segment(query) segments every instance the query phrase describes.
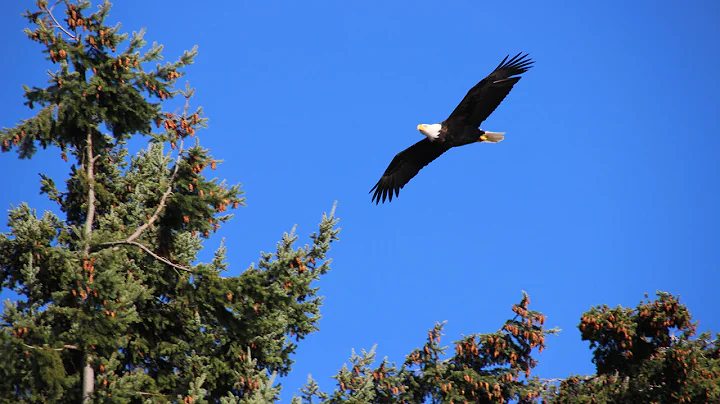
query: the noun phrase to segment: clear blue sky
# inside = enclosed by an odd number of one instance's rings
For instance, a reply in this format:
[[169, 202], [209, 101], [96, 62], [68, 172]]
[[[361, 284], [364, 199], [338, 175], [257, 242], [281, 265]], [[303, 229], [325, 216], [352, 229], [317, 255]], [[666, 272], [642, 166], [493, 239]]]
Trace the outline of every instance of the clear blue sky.
[[[249, 204], [219, 233], [227, 238], [231, 274], [239, 274], [264, 251], [272, 251], [283, 233], [296, 223], [303, 242], [337, 199], [342, 240], [333, 247], [334, 268], [319, 284], [325, 297], [320, 331], [301, 343], [292, 375], [284, 380], [283, 402], [312, 374], [326, 391], [334, 387], [331, 378], [354, 349], [377, 347], [379, 355], [401, 363], [405, 354], [424, 343], [426, 331], [437, 321], [448, 320], [446, 343], [472, 333], [498, 330], [526, 289], [535, 308], [548, 316], [548, 324], [564, 330], [540, 356], [539, 376], [548, 378], [592, 372], [591, 353], [576, 329], [581, 313], [598, 304], [633, 306], [658, 289], [680, 295], [704, 330], [720, 331], [720, 313], [716, 304], [719, 275], [720, 81], [717, 76], [720, 2], [711, 0], [680, 3], [675, 1], [521, 2], [508, 7], [485, 1], [396, 1], [214, 2], [125, 0], [116, 4], [110, 16], [128, 31], [148, 27], [147, 40], [162, 43], [169, 60], [198, 43], [200, 55], [186, 72], [211, 123], [201, 135], [204, 145], [225, 161], [217, 175], [244, 184]], [[482, 127], [507, 133], [505, 141], [496, 145], [478, 144], [451, 151], [423, 170], [390, 205], [374, 206], [368, 193], [395, 154], [421, 138], [415, 125], [443, 121], [466, 92], [506, 55], [527, 51], [537, 62]], [[43, 84], [47, 67], [37, 47], [20, 32], [26, 22], [18, 15], [34, 1], [7, 3], [0, 17], [5, 62], [0, 65], [1, 125], [9, 126], [32, 113], [23, 106], [21, 84]], [[38, 171], [63, 179], [69, 168], [54, 149], [19, 163], [14, 153], [0, 155], [0, 208], [26, 201], [40, 210], [53, 207], [38, 196]], [[220, 236], [205, 245], [214, 251]]]

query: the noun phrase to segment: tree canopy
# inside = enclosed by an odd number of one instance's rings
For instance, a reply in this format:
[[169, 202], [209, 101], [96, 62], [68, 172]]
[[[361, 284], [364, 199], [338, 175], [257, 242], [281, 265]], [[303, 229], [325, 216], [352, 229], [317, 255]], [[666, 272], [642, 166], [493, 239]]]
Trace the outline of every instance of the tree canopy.
[[[1, 132], [2, 151], [17, 150], [19, 158], [31, 158], [39, 147], [56, 147], [62, 159], [72, 164], [62, 190], [49, 176], [42, 175], [41, 191], [57, 204], [64, 217], [46, 211], [41, 217], [25, 203], [10, 210], [7, 234], [0, 235], [0, 282], [20, 295], [16, 301], [6, 304], [2, 318], [0, 388], [13, 402], [78, 401], [82, 396], [95, 400], [124, 402], [160, 396], [170, 400], [196, 395], [210, 398], [250, 396], [274, 374], [287, 374], [297, 342], [316, 330], [321, 300], [311, 282], [330, 270], [327, 253], [338, 232], [334, 212], [324, 216], [310, 246], [295, 248], [296, 234], [285, 234], [275, 253], [262, 254], [259, 264], [234, 277], [222, 276], [226, 266], [224, 246], [216, 251], [212, 262], [196, 262], [203, 241], [232, 217], [227, 211], [245, 204], [241, 187], [205, 176], [220, 163], [200, 144], [198, 133], [207, 124], [201, 108], [191, 109], [192, 88], [175, 89], [175, 84], [196, 55], [196, 49], [186, 52], [175, 62], [150, 66], [161, 58], [162, 47], [156, 44], [142, 52], [146, 44], [141, 31], [129, 37], [104, 23], [111, 6], [107, 1], [92, 12], [90, 2], [65, 3], [63, 22], [57, 20], [60, 11], [41, 1], [37, 11], [24, 15], [35, 28], [25, 30], [30, 40], [43, 44], [46, 58], [57, 66], [45, 88], [25, 88], [26, 105], [39, 109], [37, 115]], [[130, 157], [127, 141], [134, 136], [148, 137], [148, 147]], [[186, 99], [181, 113], [162, 111], [162, 103], [177, 96]], [[268, 387], [262, 394], [272, 398], [277, 390]]]
[[[221, 246], [208, 263], [198, 259], [204, 241], [234, 216], [227, 211], [245, 205], [242, 187], [205, 176], [222, 162], [199, 142], [208, 121], [201, 108], [192, 107], [193, 87], [175, 88], [198, 50], [187, 51], [174, 62], [161, 64], [162, 46], [154, 44], [147, 50], [143, 31], [129, 35], [105, 24], [111, 5], [106, 1], [93, 11], [89, 1], [48, 3], [40, 0], [35, 11], [26, 12], [28, 39], [42, 45], [46, 59], [55, 66], [46, 87], [25, 87], [26, 106], [37, 111], [36, 115], [0, 132], [1, 151], [15, 151], [21, 159], [32, 159], [40, 147], [56, 150], [69, 169], [62, 182], [41, 174], [40, 192], [57, 205], [57, 213], [47, 211], [40, 215], [26, 202], [9, 210], [7, 233], [0, 234], [0, 287], [14, 291], [19, 298], [5, 303], [0, 322], [0, 402], [182, 402], [263, 403], [279, 401], [279, 378], [290, 373], [297, 344], [318, 329], [322, 299], [315, 282], [330, 270], [329, 250], [340, 234], [334, 208], [322, 218], [308, 245], [298, 247], [295, 229], [283, 235], [274, 252], [261, 254], [258, 262], [236, 276], [226, 276], [226, 248]], [[327, 392], [311, 377], [293, 403], [531, 403], [685, 403], [720, 402], [720, 349], [717, 335], [697, 334], [688, 308], [670, 293], [658, 292], [656, 299], [643, 301], [635, 308], [597, 306], [584, 313], [578, 327], [593, 351], [596, 373], [588, 376], [574, 375], [558, 380], [544, 380], [532, 371], [538, 363], [534, 355], [546, 348], [547, 337], [560, 331], [546, 326], [546, 316], [530, 308], [530, 297], [524, 293], [507, 321], [494, 331], [463, 336], [448, 346], [442, 345], [443, 322], [429, 329], [426, 343], [409, 353], [399, 365], [386, 358], [377, 362], [375, 348], [353, 355], [335, 376], [335, 388]], [[128, 143], [131, 138], [146, 138], [146, 147], [132, 154]], [[180, 110], [165, 110], [179, 99]]]

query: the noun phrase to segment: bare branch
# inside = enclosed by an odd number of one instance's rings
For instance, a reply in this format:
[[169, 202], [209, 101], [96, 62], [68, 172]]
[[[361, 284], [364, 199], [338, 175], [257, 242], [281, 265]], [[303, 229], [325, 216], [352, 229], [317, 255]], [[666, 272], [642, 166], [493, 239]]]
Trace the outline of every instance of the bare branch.
[[150, 396], [165, 397], [168, 395], [164, 394], [155, 393], [143, 392], [136, 392], [137, 394], [141, 395]]
[[181, 138], [175, 168], [170, 178], [170, 181], [166, 190], [161, 198], [160, 202], [154, 213], [146, 223], [141, 226], [131, 235], [126, 239], [127, 243], [132, 242], [137, 239], [140, 235], [158, 219], [160, 214], [166, 205], [167, 200], [172, 192], [175, 178], [178, 172], [184, 144], [184, 140]]
[[23, 343], [22, 344], [23, 346], [29, 349], [42, 350], [47, 350], [62, 351], [66, 349], [69, 349], [78, 350], [77, 346], [73, 345], [66, 344], [61, 348], [47, 348], [34, 346]]
[[176, 264], [165, 258], [155, 253], [148, 247], [138, 242], [125, 240], [123, 241], [119, 241], [103, 243], [98, 246], [106, 246], [129, 245], [136, 246], [155, 258], [156, 259], [173, 267], [181, 270], [189, 272], [193, 272], [192, 270], [186, 267]]
[[56, 6], [62, 2], [64, 1], [62, 0], [57, 0], [52, 6], [47, 9], [52, 10], [53, 10], [55, 6]]
[[46, 8], [47, 12], [54, 22], [56, 27], [60, 29], [63, 32], [70, 38], [77, 41], [77, 38], [64, 28], [58, 21], [55, 17], [52, 12], [52, 9], [59, 3], [57, 3], [50, 8]]
[[[599, 377], [599, 375], [595, 375], [591, 376], [585, 375], [586, 376], [578, 377], [577, 380], [583, 382], [589, 382], [594, 380]], [[540, 379], [541, 383], [546, 384], [556, 383], [567, 379], [565, 378], [554, 378], [550, 379]], [[617, 373], [616, 372], [615, 377], [617, 377]]]

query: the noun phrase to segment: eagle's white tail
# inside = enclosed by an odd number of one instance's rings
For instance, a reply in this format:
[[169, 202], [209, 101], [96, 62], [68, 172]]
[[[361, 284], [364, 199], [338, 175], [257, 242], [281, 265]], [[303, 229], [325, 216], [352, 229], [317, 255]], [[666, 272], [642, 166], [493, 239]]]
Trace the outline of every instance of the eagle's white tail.
[[495, 132], [485, 131], [484, 135], [487, 139], [485, 141], [493, 143], [496, 143], [501, 141], [505, 138], [504, 137], [505, 132]]

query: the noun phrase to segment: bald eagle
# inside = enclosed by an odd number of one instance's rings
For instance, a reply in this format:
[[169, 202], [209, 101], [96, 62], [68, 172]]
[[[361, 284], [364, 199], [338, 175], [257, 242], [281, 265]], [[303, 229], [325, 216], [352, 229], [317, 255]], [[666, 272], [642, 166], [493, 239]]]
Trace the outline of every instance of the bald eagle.
[[504, 132], [492, 132], [479, 129], [480, 124], [496, 109], [520, 79], [519, 75], [529, 70], [534, 62], [520, 53], [508, 60], [508, 54], [494, 71], [469, 90], [465, 97], [445, 121], [433, 124], [421, 124], [416, 127], [426, 138], [418, 142], [396, 155], [378, 182], [370, 191], [373, 195], [372, 200], [378, 204], [388, 199], [392, 201], [394, 192], [397, 197], [401, 189], [424, 167], [451, 148], [478, 142], [497, 143], [504, 139]]

